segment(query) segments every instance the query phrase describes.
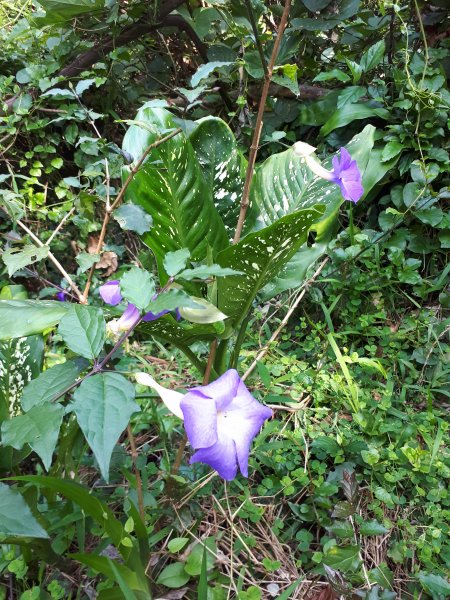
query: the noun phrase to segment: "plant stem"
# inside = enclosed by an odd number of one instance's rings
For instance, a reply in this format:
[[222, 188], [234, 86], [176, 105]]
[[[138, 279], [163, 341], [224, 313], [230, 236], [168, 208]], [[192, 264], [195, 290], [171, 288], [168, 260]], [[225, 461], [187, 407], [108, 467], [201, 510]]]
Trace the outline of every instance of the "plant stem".
[[353, 203], [350, 203], [349, 210], [349, 232], [350, 242], [352, 246], [355, 244], [354, 230], [353, 209]]
[[251, 315], [250, 310], [246, 316], [241, 323], [239, 331], [231, 357], [230, 362], [230, 368], [237, 368], [239, 357], [241, 347], [244, 340], [248, 325]]
[[[112, 213], [122, 200], [129, 185], [151, 151], [177, 135], [183, 130], [178, 128], [167, 135], [149, 145], [143, 154], [137, 162], [131, 169], [129, 174], [126, 180], [113, 203], [109, 206], [109, 201], [107, 204], [101, 230], [95, 252], [98, 255], [101, 251], [106, 233], [107, 227], [111, 218]], [[93, 265], [90, 269], [87, 282], [83, 292], [84, 303], [87, 303], [87, 300], [92, 281], [95, 265]]]
[[128, 424], [127, 429], [127, 434], [130, 445], [132, 459], [136, 480], [136, 485], [139, 513], [144, 524], [145, 522], [145, 514], [142, 481], [138, 465], [137, 464], [138, 453], [134, 436], [132, 430], [131, 426], [132, 425]]
[[287, 22], [291, 4], [291, 0], [286, 0], [270, 60], [265, 76], [257, 115], [252, 143], [250, 148], [248, 164], [241, 203], [241, 207], [239, 217], [233, 242], [235, 244], [239, 242], [242, 232], [249, 203], [250, 191], [254, 168], [260, 140], [263, 123], [263, 118], [267, 97], [272, 76], [281, 41]]

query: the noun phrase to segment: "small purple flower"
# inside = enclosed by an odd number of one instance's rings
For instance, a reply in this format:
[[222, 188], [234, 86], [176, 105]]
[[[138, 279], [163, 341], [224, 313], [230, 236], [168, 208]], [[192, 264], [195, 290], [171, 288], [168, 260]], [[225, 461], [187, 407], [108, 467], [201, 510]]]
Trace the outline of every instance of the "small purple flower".
[[252, 440], [259, 432], [265, 420], [272, 416], [272, 410], [256, 401], [250, 393], [236, 370], [230, 369], [211, 384], [193, 388], [185, 395], [164, 388], [155, 382], [148, 374], [140, 373], [136, 375], [137, 382], [154, 387], [170, 410], [179, 417], [184, 418], [187, 437], [196, 451], [190, 459], [190, 463], [202, 462], [212, 467], [227, 481], [235, 478], [239, 469], [243, 476], [248, 477], [248, 459]]
[[66, 301], [66, 297], [67, 297], [66, 293], [63, 291], [61, 291], [56, 294], [56, 299], [61, 302], [62, 302]]
[[306, 163], [313, 173], [324, 179], [339, 185], [343, 198], [351, 201], [355, 203], [360, 199], [364, 192], [362, 184], [362, 177], [356, 162], [345, 148], [340, 148], [340, 157], [335, 156], [332, 160], [333, 170], [329, 171], [320, 165], [313, 156], [315, 148], [303, 142], [298, 142], [293, 145], [294, 154], [304, 159]]
[[360, 199], [364, 192], [361, 175], [357, 164], [355, 160], [352, 160], [351, 156], [345, 148], [340, 148], [340, 157], [334, 156], [332, 160], [333, 170], [333, 182], [339, 185], [344, 199], [349, 200], [355, 203]]
[[122, 301], [122, 296], [120, 290], [120, 284], [119, 280], [113, 280], [106, 283], [99, 288], [99, 292], [101, 297], [105, 303], [109, 304], [114, 306], [118, 304]]

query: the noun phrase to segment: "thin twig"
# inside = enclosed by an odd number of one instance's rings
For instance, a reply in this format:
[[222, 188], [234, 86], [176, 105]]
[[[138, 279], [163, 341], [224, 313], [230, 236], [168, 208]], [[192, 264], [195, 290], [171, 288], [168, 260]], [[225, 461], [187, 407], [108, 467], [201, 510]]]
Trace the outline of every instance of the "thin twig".
[[62, 219], [47, 241], [46, 240], [45, 245], [49, 246], [51, 242], [60, 230], [67, 219], [72, 215], [75, 210], [74, 206]]
[[[64, 268], [55, 257], [49, 249], [48, 253], [48, 257], [53, 263], [67, 281], [69, 285], [78, 297], [80, 303], [85, 303], [84, 300], [83, 295]], [[19, 220], [17, 220], [17, 224], [28, 234], [39, 247], [46, 247], [46, 245], [23, 223]]]
[[[166, 136], [150, 144], [136, 164], [132, 168], [126, 180], [113, 203], [109, 206], [107, 204], [100, 234], [95, 253], [100, 255], [107, 229], [112, 213], [114, 210], [122, 200], [129, 185], [136, 174], [151, 151], [177, 135], [183, 130], [181, 128], [177, 128]], [[92, 281], [95, 265], [93, 265], [90, 269], [87, 282], [83, 292], [84, 303], [87, 303], [87, 300]]]
[[288, 322], [291, 316], [304, 296], [309, 286], [319, 275], [330, 258], [326, 257], [321, 263], [311, 278], [302, 284], [302, 289], [279, 325], [272, 335], [270, 339], [259, 352], [253, 362], [242, 377], [243, 381], [249, 376], [256, 366], [257, 362], [261, 360], [269, 350], [270, 346], [277, 338]]
[[241, 207], [239, 217], [233, 242], [235, 244], [239, 242], [241, 235], [249, 203], [250, 191], [254, 168], [260, 140], [263, 123], [263, 117], [268, 93], [271, 80], [281, 41], [287, 22], [291, 4], [291, 0], [286, 0], [278, 31], [265, 77], [261, 95], [252, 143], [250, 148], [248, 164], [241, 203]]

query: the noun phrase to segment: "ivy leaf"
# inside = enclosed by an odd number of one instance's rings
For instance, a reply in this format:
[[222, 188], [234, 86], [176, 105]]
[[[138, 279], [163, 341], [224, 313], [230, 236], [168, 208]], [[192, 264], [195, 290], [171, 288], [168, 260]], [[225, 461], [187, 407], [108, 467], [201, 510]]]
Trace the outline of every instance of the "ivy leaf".
[[243, 272], [246, 275], [235, 275], [218, 279], [218, 308], [230, 317], [235, 325], [241, 322], [248, 312], [257, 294], [279, 271], [288, 261], [299, 247], [305, 242], [308, 231], [312, 224], [323, 215], [324, 207], [318, 205], [284, 217], [270, 226], [247, 236], [237, 244], [230, 247], [218, 254], [217, 262], [220, 266]]
[[172, 252], [167, 253], [164, 258], [164, 266], [166, 273], [170, 276], [175, 276], [182, 270], [186, 267], [187, 262], [190, 257], [190, 253], [188, 249], [182, 247], [182, 249]]
[[60, 428], [65, 410], [64, 407], [58, 404], [50, 404], [49, 402], [35, 406], [25, 414], [17, 416], [9, 420], [4, 421], [1, 428], [2, 436], [2, 443], [19, 450], [27, 443], [39, 456], [42, 460], [47, 471], [51, 464], [53, 453], [57, 443]]
[[106, 324], [101, 310], [93, 307], [78, 305], [71, 305], [69, 310], [62, 318], [59, 325], [58, 332], [63, 338], [68, 347], [74, 352], [88, 359], [93, 360], [98, 356], [104, 345]]
[[48, 539], [48, 535], [35, 518], [32, 513], [21, 494], [4, 483], [0, 483], [0, 535], [19, 537], [31, 537]]
[[329, 548], [323, 560], [324, 564], [331, 568], [345, 573], [348, 572], [355, 572], [360, 564], [360, 560], [359, 556], [360, 550], [360, 546], [355, 545], [341, 547], [333, 546]]
[[360, 531], [361, 535], [373, 536], [382, 535], [390, 531], [386, 527], [375, 520], [364, 522], [360, 525]]
[[128, 203], [121, 206], [113, 212], [113, 216], [123, 230], [130, 230], [142, 235], [151, 229], [153, 222], [151, 215], [145, 212], [142, 207], [135, 204]]
[[418, 578], [423, 587], [427, 592], [432, 594], [433, 598], [447, 598], [450, 594], [450, 584], [447, 580], [440, 576], [424, 572], [420, 572], [418, 575]]
[[156, 291], [155, 283], [153, 277], [149, 272], [137, 267], [131, 267], [122, 277], [120, 283], [120, 290], [125, 299], [132, 303], [140, 310], [144, 309], [150, 302]]
[[28, 411], [33, 407], [50, 401], [74, 382], [84, 366], [81, 361], [68, 361], [64, 363], [56, 365], [40, 374], [37, 378], [33, 380], [24, 388], [21, 403], [24, 410]]
[[11, 277], [17, 271], [28, 265], [35, 263], [47, 257], [49, 250], [48, 246], [38, 247], [31, 244], [29, 245], [25, 245], [22, 249], [15, 247], [10, 248], [2, 253], [2, 258], [8, 269], [8, 275]]
[[80, 267], [79, 270], [80, 273], [84, 273], [94, 265], [94, 264], [100, 260], [100, 254], [93, 254], [85, 252], [80, 252], [75, 258]]
[[109, 467], [112, 451], [121, 434], [126, 427], [132, 414], [140, 410], [139, 406], [134, 402], [134, 387], [127, 379], [116, 373], [108, 372], [91, 376], [82, 383], [74, 394], [74, 402], [69, 406], [76, 415], [78, 423], [99, 464], [100, 470], [105, 481], [109, 481]]
[[32, 334], [39, 333], [57, 324], [64, 315], [70, 310], [70, 306], [62, 302], [50, 301], [22, 300], [0, 300], [0, 340], [5, 340], [20, 337], [28, 336]]

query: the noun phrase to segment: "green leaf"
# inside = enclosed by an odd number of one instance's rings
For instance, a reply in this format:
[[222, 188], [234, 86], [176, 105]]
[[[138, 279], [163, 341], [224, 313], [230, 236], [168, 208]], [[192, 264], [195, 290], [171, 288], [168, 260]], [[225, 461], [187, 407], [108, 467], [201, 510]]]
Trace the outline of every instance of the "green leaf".
[[20, 399], [24, 388], [32, 379], [38, 377], [42, 366], [44, 350], [43, 336], [37, 335], [0, 342], [0, 423], [4, 420], [20, 413], [21, 411]]
[[320, 134], [324, 137], [337, 128], [343, 127], [355, 121], [375, 117], [386, 120], [390, 118], [390, 113], [387, 109], [375, 107], [372, 107], [366, 104], [351, 103], [353, 104], [346, 104], [335, 112], [333, 114], [320, 129]]
[[37, 521], [20, 493], [3, 483], [0, 483], [0, 535], [20, 537], [49, 538], [46, 532]]
[[[69, 558], [77, 561], [100, 573], [111, 580], [116, 580], [115, 575], [111, 565], [112, 561], [107, 557], [94, 554], [80, 553], [69, 554]], [[148, 591], [147, 586], [143, 585], [134, 571], [128, 567], [117, 562], [113, 562], [114, 566], [121, 577], [132, 590]]]
[[180, 307], [179, 310], [180, 315], [185, 319], [193, 323], [208, 324], [219, 322], [224, 320], [228, 317], [223, 313], [214, 305], [204, 299], [194, 297], [193, 299], [196, 303], [198, 307]]
[[392, 141], [387, 143], [383, 149], [382, 154], [382, 162], [387, 161], [391, 159], [401, 153], [404, 147], [400, 142]]
[[94, 264], [100, 260], [100, 254], [93, 254], [85, 252], [80, 252], [75, 258], [80, 267], [79, 270], [80, 273], [84, 273], [94, 265]]
[[106, 324], [101, 310], [93, 307], [78, 305], [71, 305], [69, 310], [62, 318], [59, 325], [58, 332], [63, 338], [68, 347], [74, 352], [88, 359], [93, 360], [98, 356], [103, 347], [105, 339], [105, 330]]
[[131, 267], [122, 277], [120, 281], [120, 290], [125, 299], [134, 304], [138, 309], [143, 310], [150, 302], [156, 291], [155, 283], [153, 277], [149, 272], [137, 267]]
[[360, 63], [361, 67], [365, 73], [371, 70], [377, 66], [383, 59], [385, 51], [385, 44], [384, 40], [380, 40], [374, 44], [362, 55]]
[[366, 450], [361, 451], [361, 456], [366, 463], [372, 466], [378, 463], [380, 458], [380, 455], [378, 451], [374, 448], [369, 448], [366, 452]]
[[393, 580], [394, 582], [393, 574], [390, 570], [385, 563], [381, 563], [379, 566], [373, 569], [369, 573], [369, 575], [371, 582], [379, 584], [382, 588], [392, 590], [393, 588]]
[[101, 11], [103, 8], [103, 0], [40, 0], [39, 4], [43, 7], [46, 12], [46, 17], [36, 19], [38, 24], [52, 24], [66, 21], [83, 14]]
[[231, 268], [245, 273], [245, 275], [231, 276], [219, 279], [217, 284], [218, 290], [218, 308], [230, 317], [234, 325], [239, 324], [247, 314], [257, 294], [282, 268], [306, 239], [307, 233], [312, 224], [322, 216], [324, 208], [319, 206], [315, 206], [284, 217], [268, 227], [247, 236], [237, 244], [230, 247], [220, 253], [217, 258], [217, 263], [224, 268]]
[[74, 382], [82, 369], [84, 365], [79, 361], [68, 361], [64, 363], [56, 365], [45, 371], [26, 385], [23, 391], [21, 402], [24, 411], [28, 411], [33, 407], [50, 401]]
[[60, 428], [65, 410], [61, 405], [55, 404], [45, 403], [33, 407], [25, 414], [17, 416], [10, 420], [4, 421], [1, 428], [2, 438], [2, 444], [11, 446], [19, 451], [27, 443], [41, 458], [47, 471], [51, 465], [53, 453], [57, 442]]
[[200, 575], [202, 568], [202, 563], [204, 552], [206, 552], [206, 570], [209, 571], [214, 565], [215, 559], [215, 555], [217, 552], [216, 542], [214, 537], [206, 538], [203, 543], [199, 543], [195, 544], [188, 556], [184, 569], [189, 575], [196, 576]]
[[166, 310], [174, 310], [177, 308], [184, 308], [182, 307], [201, 309], [199, 303], [183, 291], [178, 289], [169, 289], [169, 290], [158, 295], [158, 297], [147, 305], [146, 310], [156, 314]]
[[[246, 172], [247, 162], [238, 147], [235, 136], [228, 125], [221, 119], [211, 116], [198, 120], [194, 129], [189, 138], [201, 167], [208, 189], [212, 190], [214, 203], [224, 223], [230, 238], [234, 232], [238, 219]], [[252, 202], [247, 211], [244, 232], [250, 231], [256, 221], [257, 209]]]
[[450, 584], [447, 580], [442, 577], [438, 575], [430, 574], [425, 572], [421, 572], [418, 574], [418, 578], [423, 587], [427, 592], [432, 594], [433, 598], [439, 599], [440, 598], [444, 599], [449, 597], [450, 593]]
[[[153, 150], [127, 188], [127, 198], [142, 206], [153, 219], [153, 227], [151, 231], [143, 235], [143, 240], [155, 254], [162, 284], [168, 279], [163, 267], [163, 256], [168, 252], [186, 248], [190, 251], [192, 260], [201, 261], [206, 258], [209, 246], [213, 251], [213, 255], [229, 244], [224, 225], [213, 203], [212, 191], [205, 179], [191, 144], [184, 134], [180, 133]], [[123, 144], [124, 149], [137, 159], [154, 142], [175, 126], [170, 113], [162, 108], [144, 108], [139, 111], [137, 116], [138, 122], [144, 125], [132, 125], [126, 133]], [[125, 167], [123, 175], [127, 176], [129, 169]]]
[[390, 531], [386, 527], [375, 520], [364, 522], [360, 525], [360, 534], [370, 536], [382, 535]]
[[200, 279], [204, 280], [213, 277], [223, 277], [233, 275], [240, 275], [244, 273], [231, 269], [227, 268], [223, 268], [218, 265], [201, 265], [201, 266], [190, 269], [185, 270], [178, 274], [177, 278], [184, 279], [188, 281], [195, 279]]
[[140, 410], [139, 406], [134, 402], [134, 386], [122, 376], [116, 373], [109, 372], [107, 373], [97, 374], [85, 380], [76, 391], [74, 395], [74, 403], [69, 406], [75, 412], [78, 423], [97, 460], [104, 480], [109, 481], [109, 467], [112, 451], [121, 434], [126, 427], [132, 414]]
[[344, 573], [356, 571], [360, 563], [359, 552], [360, 554], [360, 547], [355, 545], [341, 547], [333, 546], [328, 549], [325, 556], [324, 555], [323, 563], [335, 570], [341, 571]]
[[8, 269], [8, 275], [11, 277], [17, 271], [28, 265], [35, 263], [47, 257], [49, 250], [48, 246], [39, 247], [32, 245], [26, 245], [22, 248], [12, 247], [2, 253], [2, 258]]
[[342, 82], [346, 82], [350, 80], [350, 77], [344, 72], [340, 69], [333, 69], [329, 71], [322, 72], [313, 79], [313, 82], [317, 82], [333, 80], [338, 80]]
[[69, 310], [70, 306], [62, 302], [50, 301], [22, 300], [0, 300], [0, 340], [5, 340], [19, 337], [23, 337], [42, 332], [57, 324], [60, 320]]
[[337, 108], [340, 109], [346, 104], [349, 103], [357, 102], [361, 97], [365, 95], [366, 91], [365, 87], [357, 86], [348, 86], [340, 93], [338, 99], [337, 104]]
[[209, 62], [201, 65], [191, 79], [191, 87], [193, 88], [197, 87], [201, 80], [206, 78], [216, 69], [234, 64], [233, 62], [225, 61], [216, 61], [214, 62]]
[[164, 585], [165, 587], [177, 589], [182, 587], [190, 580], [190, 576], [184, 569], [184, 563], [173, 563], [164, 568], [160, 574], [156, 582], [157, 584]]
[[170, 252], [166, 254], [163, 261], [166, 272], [169, 276], [175, 276], [186, 267], [187, 262], [190, 257], [190, 253], [188, 249], [184, 248], [174, 252]]
[[353, 527], [349, 521], [334, 521], [327, 529], [338, 538], [352, 538], [354, 534]]
[[130, 230], [142, 235], [151, 229], [153, 222], [152, 217], [143, 210], [143, 208], [135, 204], [128, 203], [121, 206], [113, 212], [113, 216], [123, 230]]
[[174, 538], [168, 542], [168, 548], [169, 552], [174, 553], [176, 553], [180, 551], [189, 542], [189, 538], [181, 537], [177, 538]]

